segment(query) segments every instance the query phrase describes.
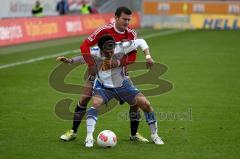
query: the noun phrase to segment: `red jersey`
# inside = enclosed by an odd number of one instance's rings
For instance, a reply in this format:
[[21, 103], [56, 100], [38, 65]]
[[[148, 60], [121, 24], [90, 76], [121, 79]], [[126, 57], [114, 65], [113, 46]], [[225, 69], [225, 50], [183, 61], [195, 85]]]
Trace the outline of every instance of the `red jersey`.
[[[116, 42], [129, 40], [133, 40], [137, 38], [137, 34], [135, 30], [128, 28], [123, 32], [118, 31], [115, 27], [115, 23], [109, 23], [99, 28], [94, 32], [86, 39], [84, 41], [80, 47], [82, 54], [83, 57], [86, 62], [89, 66], [92, 66], [94, 64], [91, 57], [90, 52], [90, 47], [91, 47], [97, 44], [99, 39], [104, 35], [106, 34], [110, 35], [114, 38]], [[136, 58], [136, 51], [134, 51], [129, 54], [123, 57], [121, 61], [121, 64], [124, 65], [130, 64], [134, 62]]]

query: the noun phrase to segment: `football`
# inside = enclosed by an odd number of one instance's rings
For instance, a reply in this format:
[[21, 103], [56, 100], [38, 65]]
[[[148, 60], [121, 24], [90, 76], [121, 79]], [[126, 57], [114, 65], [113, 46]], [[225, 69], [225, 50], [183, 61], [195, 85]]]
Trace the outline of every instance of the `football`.
[[100, 132], [97, 138], [97, 144], [101, 147], [112, 147], [116, 146], [117, 142], [117, 138], [114, 132], [113, 132], [109, 130], [102, 130], [104, 131]]

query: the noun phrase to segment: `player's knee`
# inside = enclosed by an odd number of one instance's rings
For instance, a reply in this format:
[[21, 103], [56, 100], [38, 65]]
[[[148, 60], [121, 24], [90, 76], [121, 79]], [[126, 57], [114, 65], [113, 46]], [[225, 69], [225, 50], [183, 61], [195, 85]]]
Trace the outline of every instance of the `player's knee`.
[[143, 98], [141, 102], [142, 104], [142, 110], [145, 112], [152, 112], [153, 110], [149, 101], [148, 99], [147, 101], [146, 97], [144, 100]]
[[149, 109], [151, 107], [150, 103], [144, 95], [140, 93], [140, 94], [137, 95], [135, 99], [136, 101], [136, 105], [142, 109], [144, 110], [145, 109]]
[[153, 110], [153, 108], [152, 108], [150, 103], [147, 99], [145, 102], [145, 108], [147, 112], [152, 112]]
[[103, 104], [103, 99], [100, 97], [97, 96], [93, 97], [93, 107], [97, 109], [98, 108]]

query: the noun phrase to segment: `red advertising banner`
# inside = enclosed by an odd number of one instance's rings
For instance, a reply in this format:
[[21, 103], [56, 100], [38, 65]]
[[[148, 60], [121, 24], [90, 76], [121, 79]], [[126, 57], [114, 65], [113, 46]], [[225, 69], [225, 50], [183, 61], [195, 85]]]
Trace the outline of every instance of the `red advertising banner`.
[[[4, 19], [0, 19], [0, 46], [4, 46], [23, 43], [44, 40], [72, 36], [89, 34], [94, 31], [99, 27], [107, 23], [114, 21], [114, 17], [113, 14], [96, 14], [94, 15], [68, 16], [47, 17], [37, 18], [30, 18]], [[130, 27], [135, 28], [140, 28], [140, 15], [134, 12]]]

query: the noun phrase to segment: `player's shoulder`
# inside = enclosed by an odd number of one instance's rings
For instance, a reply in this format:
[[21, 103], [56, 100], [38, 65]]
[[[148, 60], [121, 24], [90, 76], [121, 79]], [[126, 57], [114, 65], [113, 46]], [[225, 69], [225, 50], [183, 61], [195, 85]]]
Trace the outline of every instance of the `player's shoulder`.
[[110, 29], [114, 28], [114, 24], [112, 23], [108, 23], [98, 28], [96, 31], [100, 32], [101, 31]]
[[128, 27], [127, 30], [128, 34], [132, 34], [135, 38], [137, 38], [137, 34], [136, 30]]
[[128, 27], [127, 30], [128, 32], [132, 33], [136, 33], [136, 30], [132, 28]]
[[100, 53], [100, 48], [97, 46], [92, 47], [90, 49], [91, 55], [96, 56], [98, 56]]
[[97, 37], [101, 36], [101, 35], [106, 33], [113, 28], [114, 28], [114, 24], [113, 23], [109, 23], [107, 24], [106, 24], [100, 27], [87, 38], [89, 39], [87, 40], [92, 41]]

